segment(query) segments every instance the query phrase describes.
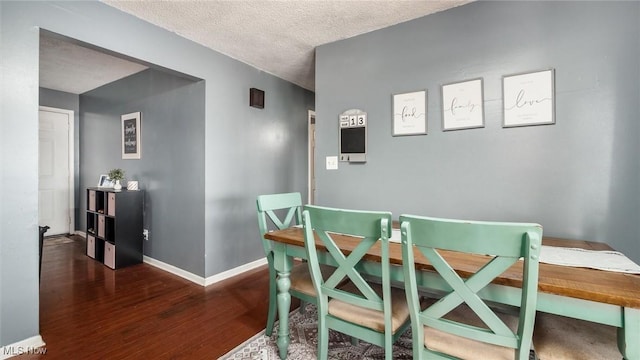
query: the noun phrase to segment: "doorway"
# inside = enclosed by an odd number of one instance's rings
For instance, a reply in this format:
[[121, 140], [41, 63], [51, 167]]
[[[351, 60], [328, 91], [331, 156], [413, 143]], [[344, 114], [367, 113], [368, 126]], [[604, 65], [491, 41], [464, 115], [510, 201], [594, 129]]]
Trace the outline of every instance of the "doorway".
[[39, 174], [38, 197], [38, 221], [40, 226], [49, 226], [48, 235], [68, 234], [73, 232], [74, 226], [74, 159], [73, 155], [74, 123], [74, 112], [69, 110], [40, 106], [39, 111]]
[[315, 204], [316, 191], [315, 180], [315, 111], [309, 109], [308, 114], [308, 204]]

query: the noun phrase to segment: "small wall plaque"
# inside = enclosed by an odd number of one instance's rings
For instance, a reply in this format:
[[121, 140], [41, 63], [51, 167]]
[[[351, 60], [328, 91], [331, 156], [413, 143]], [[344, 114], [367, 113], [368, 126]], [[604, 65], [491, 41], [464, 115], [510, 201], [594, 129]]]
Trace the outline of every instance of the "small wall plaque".
[[265, 108], [264, 107], [264, 91], [256, 88], [250, 88], [250, 106], [261, 109]]

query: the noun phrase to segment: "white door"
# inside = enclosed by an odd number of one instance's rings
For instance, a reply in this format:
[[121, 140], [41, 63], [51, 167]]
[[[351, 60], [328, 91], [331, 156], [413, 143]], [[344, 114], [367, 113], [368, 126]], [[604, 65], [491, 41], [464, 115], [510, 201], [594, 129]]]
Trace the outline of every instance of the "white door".
[[72, 167], [72, 138], [69, 131], [73, 129], [73, 111], [41, 107], [39, 115], [39, 225], [51, 227], [45, 235], [65, 234], [70, 233], [71, 227], [72, 193], [70, 185], [73, 180], [70, 176]]

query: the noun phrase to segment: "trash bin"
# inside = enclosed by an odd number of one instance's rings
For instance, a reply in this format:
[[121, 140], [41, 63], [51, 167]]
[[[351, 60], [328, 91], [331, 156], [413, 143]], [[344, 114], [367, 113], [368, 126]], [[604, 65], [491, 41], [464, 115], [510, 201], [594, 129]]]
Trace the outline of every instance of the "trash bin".
[[42, 261], [43, 249], [43, 240], [45, 232], [51, 227], [47, 226], [39, 226], [39, 280], [41, 276]]

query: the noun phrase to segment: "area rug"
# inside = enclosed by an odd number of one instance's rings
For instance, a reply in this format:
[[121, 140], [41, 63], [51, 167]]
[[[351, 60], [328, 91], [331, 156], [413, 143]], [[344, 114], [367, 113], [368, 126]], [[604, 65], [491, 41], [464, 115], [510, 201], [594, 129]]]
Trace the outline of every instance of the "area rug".
[[[294, 360], [317, 359], [317, 308], [312, 304], [307, 304], [303, 313], [296, 309], [290, 313], [289, 318], [290, 342], [287, 359]], [[357, 345], [352, 345], [350, 337], [330, 329], [329, 336], [329, 347], [328, 358], [335, 360], [363, 360], [384, 359], [384, 349], [360, 340]], [[273, 360], [279, 360], [278, 350], [276, 345], [278, 325], [276, 322], [272, 336], [266, 336], [263, 331], [259, 333], [220, 358], [224, 360]], [[394, 359], [412, 359], [411, 338], [410, 329], [394, 344]]]
[[[302, 360], [317, 359], [317, 307], [312, 304], [307, 304], [303, 313], [296, 309], [289, 314], [290, 344], [288, 350], [287, 360]], [[350, 337], [329, 329], [329, 346], [328, 359], [335, 360], [377, 360], [384, 359], [384, 348], [359, 340], [358, 345], [352, 345]], [[278, 350], [276, 345], [278, 326], [277, 321], [271, 336], [266, 336], [264, 330], [254, 336], [218, 359], [227, 360], [279, 360]], [[393, 345], [393, 359], [412, 359], [412, 346], [411, 331], [409, 328]], [[536, 360], [535, 352], [531, 351], [529, 360]]]

